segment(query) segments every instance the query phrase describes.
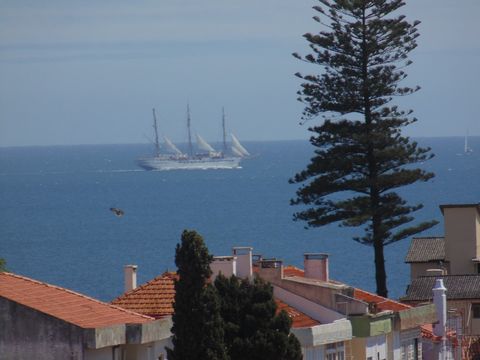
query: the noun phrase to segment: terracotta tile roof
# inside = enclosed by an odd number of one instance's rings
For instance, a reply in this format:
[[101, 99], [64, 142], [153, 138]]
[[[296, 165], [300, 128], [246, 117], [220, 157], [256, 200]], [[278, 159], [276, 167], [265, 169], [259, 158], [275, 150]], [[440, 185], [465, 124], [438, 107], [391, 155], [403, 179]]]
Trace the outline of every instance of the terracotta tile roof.
[[359, 289], [355, 288], [354, 291], [354, 298], [368, 303], [373, 303], [378, 311], [392, 310], [393, 311], [399, 311], [411, 308], [410, 305], [403, 304], [394, 300], [390, 299]]
[[294, 266], [285, 266], [284, 269], [284, 276], [295, 276], [304, 277], [304, 270], [301, 269]]
[[0, 296], [23, 305], [73, 324], [83, 328], [96, 328], [119, 324], [132, 323], [144, 323], [154, 320], [153, 318], [141, 315], [100, 301], [67, 289], [45, 283], [10, 273], [4, 272], [0, 274]]
[[159, 318], [171, 315], [174, 313], [173, 305], [175, 294], [174, 285], [174, 281], [177, 277], [176, 273], [166, 272], [161, 275], [146, 283], [124, 294], [112, 301], [112, 304], [133, 311], [156, 318]]
[[443, 237], [421, 237], [417, 238], [413, 238], [406, 257], [405, 262], [408, 263], [424, 262], [439, 261], [445, 261], [445, 241]]
[[283, 310], [287, 312], [288, 315], [292, 321], [292, 328], [297, 328], [310, 327], [315, 326], [321, 323], [313, 319], [296, 309], [277, 299], [275, 299], [277, 306], [277, 313]]
[[[112, 304], [123, 307], [130, 310], [157, 318], [172, 315], [174, 310], [173, 303], [175, 294], [174, 285], [174, 281], [177, 277], [176, 273], [167, 272], [131, 291], [126, 293], [113, 301]], [[292, 320], [292, 327], [297, 328], [315, 326], [321, 323], [309, 317], [301, 312], [279, 300], [275, 300], [277, 305], [277, 311], [285, 310]]]
[[[472, 274], [470, 275], [443, 275], [444, 284], [447, 289], [446, 295], [448, 300], [459, 299], [480, 299], [480, 274]], [[422, 276], [413, 280], [407, 290], [407, 295], [401, 301], [427, 301], [432, 299], [432, 290], [435, 284], [435, 280], [440, 276]]]

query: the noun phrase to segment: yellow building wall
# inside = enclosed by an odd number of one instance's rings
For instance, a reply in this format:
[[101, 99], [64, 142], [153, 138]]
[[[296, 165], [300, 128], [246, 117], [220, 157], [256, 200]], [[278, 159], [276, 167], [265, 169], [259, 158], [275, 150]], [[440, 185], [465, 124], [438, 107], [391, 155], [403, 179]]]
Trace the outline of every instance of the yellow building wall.
[[366, 338], [355, 338], [351, 340], [351, 348], [352, 360], [365, 360], [366, 358]]
[[476, 264], [471, 259], [480, 257], [480, 246], [478, 243], [480, 240], [480, 232], [479, 215], [476, 207], [444, 208], [445, 234], [445, 244], [446, 260], [450, 262], [450, 275], [465, 274], [473, 274], [477, 273]]

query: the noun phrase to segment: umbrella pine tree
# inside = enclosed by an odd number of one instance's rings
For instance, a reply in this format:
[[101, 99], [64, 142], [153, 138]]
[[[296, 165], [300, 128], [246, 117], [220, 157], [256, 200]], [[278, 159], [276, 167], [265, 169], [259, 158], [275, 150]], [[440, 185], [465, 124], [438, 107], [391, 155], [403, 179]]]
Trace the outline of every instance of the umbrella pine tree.
[[310, 140], [315, 148], [314, 156], [305, 169], [294, 176], [289, 182], [301, 184], [291, 204], [296, 205], [306, 205], [304, 209], [294, 214], [294, 219], [307, 222], [307, 227], [317, 227], [337, 222], [344, 226], [364, 226], [364, 235], [353, 239], [374, 248], [377, 294], [384, 296], [388, 295], [385, 266], [384, 247], [434, 226], [437, 221], [428, 221], [412, 225], [413, 218], [412, 213], [422, 208], [422, 204], [409, 205], [395, 190], [419, 181], [427, 181], [435, 175], [412, 165], [431, 158], [430, 149], [419, 147], [417, 143], [402, 135], [402, 129], [416, 121], [411, 110], [403, 110], [393, 103], [394, 98], [415, 93], [420, 88], [401, 86], [401, 82], [408, 76], [403, 70], [411, 63], [407, 56], [416, 46], [418, 20], [410, 24], [403, 15], [393, 15], [404, 4], [404, 0], [319, 0], [320, 6], [313, 6], [318, 15], [313, 18], [323, 27], [318, 34], [304, 34], [312, 53], [305, 56], [292, 55], [308, 63], [319, 65], [324, 69], [320, 75], [295, 74], [303, 80], [298, 98], [306, 105], [301, 121], [307, 121], [319, 115], [323, 118], [322, 124], [308, 129], [313, 133]]

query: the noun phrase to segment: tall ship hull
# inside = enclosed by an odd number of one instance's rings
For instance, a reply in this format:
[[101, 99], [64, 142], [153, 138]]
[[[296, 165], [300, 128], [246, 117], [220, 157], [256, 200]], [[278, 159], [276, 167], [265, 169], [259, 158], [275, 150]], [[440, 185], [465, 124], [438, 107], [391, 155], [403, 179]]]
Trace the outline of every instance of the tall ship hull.
[[152, 157], [150, 158], [141, 158], [137, 160], [137, 164], [142, 168], [146, 170], [155, 170], [159, 171], [164, 170], [198, 170], [221, 169], [234, 169], [241, 168], [240, 164], [241, 158], [235, 158], [231, 157], [227, 158], [211, 159], [167, 159], [160, 157]]

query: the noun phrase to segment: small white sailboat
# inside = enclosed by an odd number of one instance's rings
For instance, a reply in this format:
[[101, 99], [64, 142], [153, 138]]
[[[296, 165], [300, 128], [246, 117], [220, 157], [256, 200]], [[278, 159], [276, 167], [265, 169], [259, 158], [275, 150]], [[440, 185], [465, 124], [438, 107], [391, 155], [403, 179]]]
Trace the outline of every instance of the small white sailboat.
[[465, 154], [469, 154], [473, 152], [473, 150], [470, 146], [469, 148], [468, 141], [468, 129], [467, 132], [465, 136], [464, 145], [464, 152]]

